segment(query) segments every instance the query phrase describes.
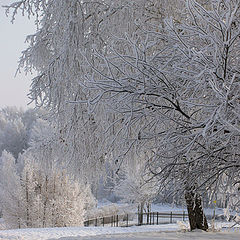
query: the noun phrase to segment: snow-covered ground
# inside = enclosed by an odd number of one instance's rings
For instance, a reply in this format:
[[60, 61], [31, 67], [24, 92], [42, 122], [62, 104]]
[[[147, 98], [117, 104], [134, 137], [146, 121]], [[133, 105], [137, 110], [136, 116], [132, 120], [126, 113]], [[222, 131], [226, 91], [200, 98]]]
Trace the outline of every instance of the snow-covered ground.
[[24, 240], [43, 240], [52, 239], [50, 240], [57, 239], [67, 239], [70, 237], [77, 239], [81, 237], [94, 236], [100, 235], [119, 234], [124, 234], [144, 232], [168, 231], [178, 231], [178, 224], [166, 224], [159, 226], [144, 226], [122, 227], [82, 227], [60, 228], [56, 228], [34, 229], [30, 229], [8, 230], [0, 231], [0, 239], [3, 240], [13, 239]]
[[140, 233], [126, 234], [118, 235], [120, 234], [112, 235], [105, 235], [92, 237], [82, 238], [61, 238], [61, 240], [82, 240], [80, 239], [89, 240], [109, 240], [107, 239], [116, 240], [239, 240], [240, 238], [240, 234], [238, 233], [213, 233], [191, 232], [186, 233], [176, 232], [152, 232], [150, 233]]
[[200, 231], [192, 232], [182, 232], [178, 224], [166, 224], [164, 225], [144, 226], [122, 227], [83, 227], [61, 228], [30, 229], [6, 230], [0, 231], [0, 240], [66, 240], [99, 239], [111, 239], [118, 240], [139, 239], [144, 240], [144, 239], [175, 240], [185, 240], [189, 239], [200, 240], [240, 240], [240, 230], [236, 229], [224, 230], [220, 232], [204, 232]]
[[[216, 232], [203, 232], [199, 231], [191, 232], [186, 231], [189, 227], [187, 222], [177, 222], [179, 223], [144, 226], [120, 227], [82, 227], [60, 228], [30, 229], [26, 229], [4, 230], [0, 231], [0, 240], [72, 240], [92, 239], [101, 240], [105, 239], [122, 240], [135, 240], [133, 239], [146, 240], [156, 239], [163, 240], [202, 240], [240, 240], [240, 232], [239, 228], [232, 229], [231, 226], [235, 223], [229, 222], [223, 222], [217, 221], [215, 224]], [[153, 205], [151, 210], [157, 212], [186, 212], [186, 209], [172, 206], [159, 204], [160, 205]], [[223, 209], [216, 209], [216, 215], [223, 214]], [[213, 212], [213, 208], [204, 212], [211, 216]], [[0, 220], [0, 227], [4, 228], [4, 222]], [[212, 224], [210, 220], [208, 224]]]

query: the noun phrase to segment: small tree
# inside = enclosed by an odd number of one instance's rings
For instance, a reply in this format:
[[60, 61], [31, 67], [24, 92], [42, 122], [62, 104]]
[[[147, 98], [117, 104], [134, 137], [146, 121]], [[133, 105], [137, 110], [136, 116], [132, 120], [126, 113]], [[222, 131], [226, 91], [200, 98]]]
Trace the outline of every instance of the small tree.
[[130, 164], [131, 165], [125, 165], [118, 175], [123, 176], [116, 183], [114, 190], [115, 194], [123, 199], [124, 202], [137, 204], [140, 215], [139, 223], [142, 224], [143, 218], [142, 218], [144, 210], [148, 212], [150, 211], [150, 206], [156, 195], [158, 191], [158, 187], [153, 180], [149, 181], [152, 176], [146, 173], [145, 168], [145, 161], [134, 166]]
[[0, 199], [3, 216], [6, 223], [7, 227], [17, 228], [26, 227], [22, 222], [22, 217], [25, 210], [24, 209], [22, 199], [22, 189], [20, 177], [17, 172], [16, 167], [15, 159], [11, 154], [4, 150], [1, 157], [0, 184], [1, 190]]

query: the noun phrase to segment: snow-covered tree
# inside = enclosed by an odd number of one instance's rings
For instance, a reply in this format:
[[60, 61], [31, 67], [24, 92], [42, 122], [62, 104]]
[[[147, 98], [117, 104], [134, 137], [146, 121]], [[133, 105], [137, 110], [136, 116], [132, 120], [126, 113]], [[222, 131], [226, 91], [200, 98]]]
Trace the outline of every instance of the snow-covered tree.
[[[20, 67], [24, 67], [26, 71], [36, 70], [39, 74], [33, 81], [31, 92], [31, 97], [37, 106], [45, 106], [53, 115], [53, 120], [57, 120], [57, 127], [61, 134], [63, 141], [67, 144], [68, 160], [71, 165], [72, 170], [75, 170], [78, 175], [85, 175], [92, 180], [97, 177], [97, 173], [102, 167], [103, 162], [112, 157], [106, 154], [110, 149], [104, 146], [104, 130], [109, 122], [117, 121], [113, 115], [106, 114], [105, 107], [98, 108], [98, 114], [93, 116], [91, 113], [93, 109], [84, 105], [74, 105], [69, 103], [74, 102], [85, 102], [92, 93], [82, 87], [85, 81], [84, 76], [92, 72], [92, 67], [87, 64], [86, 55], [91, 58], [95, 49], [105, 56], [110, 50], [108, 47], [114, 37], [117, 42], [120, 49], [128, 51], [125, 44], [121, 39], [127, 32], [130, 35], [141, 34], [138, 30], [141, 23], [145, 26], [160, 22], [163, 24], [164, 17], [175, 11], [178, 19], [181, 1], [160, 1], [152, 0], [130, 1], [122, 0], [112, 1], [108, 0], [90, 1], [67, 1], [63, 0], [59, 1], [29, 1], [23, 0], [11, 4], [7, 11], [13, 11], [13, 21], [18, 11], [22, 11], [26, 15], [31, 16], [35, 14], [37, 23], [39, 28], [36, 34], [27, 37], [30, 47], [24, 51], [20, 63]], [[93, 63], [98, 66], [98, 61]], [[115, 132], [119, 131], [115, 128]]]
[[149, 179], [154, 176], [150, 174], [146, 174], [145, 168], [146, 166], [144, 161], [139, 161], [133, 165], [133, 161], [128, 162], [130, 163], [124, 165], [118, 175], [122, 177], [117, 181], [115, 186], [114, 191], [117, 196], [121, 197], [123, 201], [129, 203], [134, 204], [138, 206], [138, 211], [142, 214], [144, 210], [146, 211], [150, 211], [151, 204], [154, 200], [158, 192], [158, 184], [154, 181], [149, 181]]
[[24, 162], [24, 167], [21, 173], [17, 173], [17, 166], [14, 157], [10, 154], [4, 151], [1, 158], [2, 163], [1, 170], [1, 201], [4, 219], [8, 228], [43, 227], [81, 226], [82, 225], [88, 211], [95, 207], [95, 200], [88, 186], [75, 180], [65, 171], [54, 165], [47, 172], [42, 164], [32, 157], [31, 153], [27, 152], [20, 156], [22, 162]]
[[[216, 182], [223, 173], [230, 171], [239, 174], [239, 107], [239, 57], [239, 12], [240, 5], [239, 1], [211, 1], [205, 8], [196, 1], [187, 1], [188, 18], [179, 22], [172, 19], [167, 20], [164, 28], [154, 31], [143, 29], [146, 34], [141, 37], [125, 37], [125, 43], [128, 47], [127, 55], [115, 44], [107, 57], [96, 52], [94, 60], [103, 63], [93, 67], [95, 73], [86, 77], [86, 85], [95, 91], [95, 99], [98, 99], [115, 112], [120, 114], [123, 122], [121, 131], [125, 136], [119, 135], [119, 142], [127, 144], [129, 148], [136, 144], [147, 151], [151, 151], [153, 155], [152, 160], [148, 162], [151, 172], [155, 174], [161, 183], [171, 178], [179, 179], [179, 186], [184, 186], [186, 202], [188, 207], [191, 229], [198, 228], [207, 229], [206, 219], [203, 215], [200, 196], [198, 191]], [[91, 100], [87, 103], [94, 105], [95, 101]]]
[[135, 169], [127, 168], [122, 170], [124, 175], [119, 181], [115, 188], [115, 193], [119, 196], [125, 201], [131, 203], [137, 203], [138, 205], [142, 205], [149, 204], [153, 201], [157, 191], [156, 186], [155, 189], [152, 182], [148, 183], [146, 180], [143, 175], [144, 173], [142, 169]]
[[15, 159], [12, 154], [7, 152], [8, 151], [3, 151], [1, 156], [0, 158], [1, 162], [0, 181], [0, 190], [1, 188], [0, 200], [3, 217], [6, 222], [7, 227], [19, 228], [22, 226], [21, 223], [21, 218], [24, 211], [22, 206], [21, 195], [22, 197], [20, 177], [17, 172], [16, 167]]
[[0, 154], [3, 150], [7, 150], [8, 152], [12, 153], [15, 158], [17, 158], [19, 153], [21, 153], [28, 148], [29, 144], [30, 132], [36, 120], [39, 116], [40, 111], [38, 111], [31, 109], [25, 111], [21, 109], [14, 107], [7, 107], [0, 110]]
[[[122, 165], [123, 159], [128, 157], [134, 147], [140, 153], [147, 152], [149, 157], [146, 162], [151, 174], [155, 175], [162, 187], [166, 181], [175, 179], [178, 188], [184, 190], [189, 213], [191, 229], [197, 228], [208, 229], [201, 205], [200, 191], [213, 184], [225, 173], [239, 174], [239, 45], [239, 0], [186, 1], [186, 7], [179, 1], [174, 1], [182, 14], [172, 9], [163, 15], [156, 10], [171, 6], [168, 0], [163, 7], [158, 1], [38, 1], [29, 1], [23, 0], [11, 5], [15, 15], [16, 11], [20, 9], [30, 15], [35, 11], [42, 16], [37, 33], [29, 37], [30, 46], [23, 54], [19, 64], [27, 70], [36, 69], [39, 73], [32, 83], [31, 96], [38, 106], [47, 106], [56, 117], [61, 134], [68, 145], [69, 159], [78, 166], [99, 168], [101, 162], [108, 158], [114, 159], [117, 164]], [[103, 138], [103, 128], [110, 124], [108, 131], [110, 136], [108, 141]], [[164, 17], [174, 14], [173, 18], [163, 21]]]

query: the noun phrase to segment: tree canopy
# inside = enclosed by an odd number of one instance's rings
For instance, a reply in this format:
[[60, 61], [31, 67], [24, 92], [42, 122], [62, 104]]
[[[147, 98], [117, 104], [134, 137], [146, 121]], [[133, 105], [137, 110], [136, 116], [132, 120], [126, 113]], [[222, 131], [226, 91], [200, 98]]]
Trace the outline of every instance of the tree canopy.
[[[162, 184], [176, 180], [176, 189], [184, 191], [189, 210], [193, 210], [194, 202], [199, 205], [194, 214], [201, 212], [198, 192], [217, 187], [227, 179], [231, 185], [238, 185], [240, 164], [239, 154], [240, 108], [239, 66], [240, 40], [240, 0], [184, 1], [126, 1], [122, 0], [114, 1], [103, 0], [99, 1], [67, 1], [61, 0], [57, 1], [21, 0], [9, 6], [6, 11], [13, 11], [13, 20], [18, 10], [31, 16], [35, 14], [38, 30], [35, 34], [28, 36], [29, 46], [24, 52], [20, 60], [20, 68], [24, 68], [27, 72], [33, 69], [39, 73], [33, 80], [30, 95], [36, 106], [45, 107], [52, 113], [52, 121], [57, 123], [57, 127], [62, 139], [64, 148], [73, 169], [85, 169], [81, 172], [92, 173], [93, 168], [98, 171], [107, 159], [112, 159], [119, 168], [125, 159], [130, 157], [133, 150], [137, 155], [146, 154], [145, 164], [149, 172]], [[192, 228], [207, 228], [202, 216], [199, 225], [190, 224]]]

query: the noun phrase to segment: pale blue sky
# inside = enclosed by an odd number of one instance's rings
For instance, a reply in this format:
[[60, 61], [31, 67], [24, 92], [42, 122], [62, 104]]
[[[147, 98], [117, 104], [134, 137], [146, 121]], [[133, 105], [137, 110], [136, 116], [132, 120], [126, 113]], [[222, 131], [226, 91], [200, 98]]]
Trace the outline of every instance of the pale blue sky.
[[[21, 51], [25, 49], [28, 45], [24, 43], [27, 35], [32, 34], [35, 30], [33, 22], [25, 17], [22, 17], [20, 13], [18, 15], [13, 25], [10, 21], [10, 17], [6, 17], [4, 9], [0, 7], [0, 108], [7, 106], [16, 106], [26, 108], [29, 101], [27, 97], [31, 80], [32, 75], [25, 76], [24, 72], [14, 77], [18, 64], [18, 60], [21, 55]], [[9, 0], [0, 0], [0, 6], [8, 4], [15, 1]], [[34, 105], [29, 105], [32, 107]]]

